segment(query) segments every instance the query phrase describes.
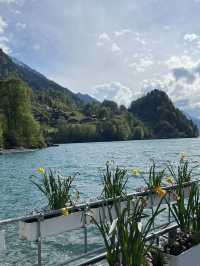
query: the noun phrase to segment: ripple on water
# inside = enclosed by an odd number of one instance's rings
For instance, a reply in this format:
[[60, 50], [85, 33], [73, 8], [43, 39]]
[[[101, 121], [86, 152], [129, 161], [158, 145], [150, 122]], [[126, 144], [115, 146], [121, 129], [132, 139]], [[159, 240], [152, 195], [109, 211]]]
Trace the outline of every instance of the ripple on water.
[[[95, 198], [101, 193], [101, 173], [100, 169], [104, 168], [106, 161], [114, 159], [117, 164], [130, 170], [133, 168], [139, 168], [145, 172], [150, 163], [150, 159], [154, 159], [160, 166], [168, 160], [174, 162], [178, 160], [182, 152], [187, 153], [194, 163], [199, 162], [200, 152], [200, 139], [193, 139], [151, 140], [139, 141], [95, 143], [67, 144], [27, 153], [9, 154], [0, 156], [0, 167], [1, 171], [0, 180], [0, 207], [1, 205], [0, 218], [7, 218], [22, 215], [34, 209], [46, 205], [46, 201], [41, 195], [32, 185], [29, 180], [29, 176], [33, 174], [38, 167], [51, 167], [60, 170], [67, 175], [72, 175], [78, 172], [81, 174], [76, 176], [76, 183], [78, 188], [82, 193], [82, 197], [87, 198]], [[83, 249], [83, 230], [69, 232], [58, 236], [49, 238], [44, 241], [42, 249], [44, 262], [48, 265], [55, 265], [55, 262], [62, 261], [80, 253]], [[18, 230], [17, 225], [4, 227], [6, 231], [7, 252], [0, 257], [0, 265], [4, 266], [9, 265], [35, 265], [37, 260], [36, 253], [37, 247], [35, 243], [18, 240]], [[100, 245], [98, 234], [92, 227], [89, 231], [89, 248], [98, 248]], [[129, 192], [143, 184], [142, 178], [135, 178], [130, 175], [129, 186]]]

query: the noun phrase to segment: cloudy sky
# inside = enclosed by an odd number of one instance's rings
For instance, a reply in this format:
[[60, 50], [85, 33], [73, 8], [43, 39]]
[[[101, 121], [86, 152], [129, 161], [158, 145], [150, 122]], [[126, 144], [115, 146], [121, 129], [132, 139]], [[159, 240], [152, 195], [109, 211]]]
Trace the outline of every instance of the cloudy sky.
[[200, 0], [86, 0], [0, 0], [0, 46], [7, 52], [52, 79], [76, 92], [86, 92], [100, 99], [105, 97], [113, 99], [121, 103], [128, 105], [132, 99], [136, 98], [153, 88], [160, 88], [166, 91], [177, 105], [192, 114], [200, 117]]

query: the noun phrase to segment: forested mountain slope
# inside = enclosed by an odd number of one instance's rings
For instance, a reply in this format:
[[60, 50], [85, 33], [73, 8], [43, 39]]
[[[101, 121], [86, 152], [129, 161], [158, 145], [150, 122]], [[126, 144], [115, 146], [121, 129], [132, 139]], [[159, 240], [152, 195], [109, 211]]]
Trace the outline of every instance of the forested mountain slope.
[[94, 100], [88, 95], [75, 94], [69, 90], [48, 79], [39, 73], [5, 54], [0, 50], [0, 141], [0, 147], [42, 147], [54, 143], [125, 140], [139, 139], [160, 138], [194, 137], [198, 136], [198, 129], [181, 111], [176, 108], [166, 94], [162, 91], [156, 90], [137, 100], [132, 103], [129, 109], [124, 106], [118, 106], [115, 102], [106, 100], [101, 103]]

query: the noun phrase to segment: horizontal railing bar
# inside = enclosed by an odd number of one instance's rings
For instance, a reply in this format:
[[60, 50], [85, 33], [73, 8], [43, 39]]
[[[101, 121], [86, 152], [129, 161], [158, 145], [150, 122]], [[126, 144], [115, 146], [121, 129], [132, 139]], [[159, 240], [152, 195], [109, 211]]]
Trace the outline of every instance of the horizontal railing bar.
[[66, 261], [62, 262], [56, 265], [59, 266], [63, 266], [71, 263], [81, 259], [85, 259], [84, 258], [89, 256], [98, 252], [102, 252], [105, 251], [105, 247], [101, 247], [101, 248], [96, 249], [92, 251], [86, 253], [72, 259], [70, 259]]
[[[69, 264], [76, 261], [85, 258], [83, 257], [88, 257], [88, 256], [98, 252], [101, 251], [105, 250], [105, 247], [104, 247], [102, 248], [101, 248], [88, 252], [85, 254], [83, 254], [72, 259], [70, 259], [59, 264], [57, 264], [57, 266], [61, 266]], [[162, 229], [164, 230], [165, 228], [169, 228], [169, 226], [173, 223], [174, 225], [174, 222], [170, 222], [172, 223], [168, 223], [162, 224], [158, 226], [157, 226], [154, 228], [155, 230], [163, 228]]]
[[[178, 225], [177, 224], [173, 224], [168, 227], [153, 233], [149, 234], [146, 239], [148, 240], [152, 240], [150, 239], [157, 237], [161, 235], [163, 235], [173, 230], [178, 228]], [[87, 265], [96, 263], [102, 261], [104, 259], [106, 259], [106, 255], [107, 253], [105, 252], [103, 253], [98, 255], [83, 262], [76, 265], [77, 266], [87, 266]]]
[[[0, 221], [0, 225], [2, 225], [14, 223], [19, 221], [23, 221], [29, 219], [40, 219], [45, 217], [43, 216], [62, 214], [62, 209], [57, 209], [59, 210], [52, 210], [45, 213], [41, 212], [36, 214], [24, 216], [2, 220]], [[96, 201], [89, 202], [83, 203], [68, 207], [69, 212], [84, 211], [86, 207], [89, 207], [93, 208], [102, 206], [102, 204], [112, 204], [114, 200], [113, 198], [110, 198], [106, 199], [100, 199]], [[145, 191], [130, 193], [124, 196], [120, 196], [116, 197], [116, 199], [120, 199], [120, 201], [124, 201], [128, 198], [135, 197], [147, 196], [155, 193], [147, 189], [147, 191]], [[196, 181], [191, 181], [183, 183], [183, 186], [186, 187], [190, 186], [192, 184], [197, 183], [200, 181], [198, 180], [194, 180]], [[174, 189], [178, 186], [177, 185], [176, 183], [175, 185], [163, 187], [165, 190], [169, 191]]]

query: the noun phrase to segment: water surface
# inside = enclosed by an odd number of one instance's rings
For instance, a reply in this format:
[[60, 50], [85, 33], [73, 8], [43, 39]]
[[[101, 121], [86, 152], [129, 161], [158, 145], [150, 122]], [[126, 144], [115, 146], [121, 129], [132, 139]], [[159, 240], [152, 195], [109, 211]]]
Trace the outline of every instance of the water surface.
[[[150, 159], [154, 159], [160, 166], [168, 160], [175, 162], [179, 159], [182, 152], [186, 153], [194, 164], [200, 161], [200, 138], [194, 139], [149, 140], [136, 141], [116, 142], [70, 144], [66, 144], [37, 151], [24, 153], [8, 154], [0, 156], [0, 167], [1, 171], [0, 178], [0, 218], [7, 218], [22, 215], [47, 204], [44, 199], [31, 183], [29, 179], [30, 175], [36, 174], [37, 167], [53, 168], [58, 169], [67, 175], [72, 175], [76, 173], [76, 184], [78, 189], [81, 193], [81, 197], [85, 199], [94, 198], [101, 194], [101, 172], [105, 165], [106, 161], [115, 161], [116, 164], [122, 167], [126, 167], [130, 176], [128, 188], [131, 191], [142, 184], [143, 180], [139, 178], [134, 178], [130, 174], [132, 168], [138, 168], [146, 172], [150, 163]], [[43, 246], [43, 256], [45, 265], [55, 265], [55, 262], [61, 261], [81, 252], [83, 240], [83, 235], [82, 231], [76, 231], [50, 238], [44, 241]], [[13, 226], [3, 228], [6, 229], [7, 253], [0, 257], [0, 265], [34, 265], [36, 262], [36, 244], [25, 241], [18, 240], [17, 228]], [[98, 247], [98, 242], [95, 235], [91, 229], [90, 236], [89, 247]]]

